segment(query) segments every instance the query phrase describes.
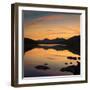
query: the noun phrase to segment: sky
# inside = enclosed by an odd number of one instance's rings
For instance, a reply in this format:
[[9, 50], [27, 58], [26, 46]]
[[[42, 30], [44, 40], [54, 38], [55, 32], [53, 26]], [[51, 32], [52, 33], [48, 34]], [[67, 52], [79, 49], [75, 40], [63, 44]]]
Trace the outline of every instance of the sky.
[[74, 36], [80, 35], [80, 15], [76, 14], [62, 13], [58, 12], [54, 12], [40, 11], [26, 11], [26, 10], [22, 12], [22, 16], [23, 22], [22, 21], [24, 33], [24, 37], [29, 38], [35, 40], [42, 40], [47, 38], [48, 39], [62, 38], [66, 39], [70, 38]]

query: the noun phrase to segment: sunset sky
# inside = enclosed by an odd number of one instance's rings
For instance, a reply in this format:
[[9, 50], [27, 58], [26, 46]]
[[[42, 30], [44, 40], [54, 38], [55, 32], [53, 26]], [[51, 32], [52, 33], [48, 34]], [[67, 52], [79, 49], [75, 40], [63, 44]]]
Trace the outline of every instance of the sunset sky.
[[80, 15], [73, 14], [69, 14], [63, 13], [63, 14], [59, 12], [54, 12], [38, 11], [25, 11], [27, 10], [23, 11], [22, 16], [23, 14], [23, 23], [24, 37], [30, 38], [36, 40], [41, 40], [46, 38], [51, 39], [59, 38], [63, 38], [67, 39], [74, 36], [79, 35], [80, 35]]

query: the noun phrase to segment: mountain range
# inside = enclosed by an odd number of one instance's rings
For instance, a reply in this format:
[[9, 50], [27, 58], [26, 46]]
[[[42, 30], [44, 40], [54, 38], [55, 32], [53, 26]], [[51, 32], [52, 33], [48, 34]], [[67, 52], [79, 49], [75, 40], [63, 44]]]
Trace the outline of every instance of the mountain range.
[[[63, 49], [67, 49], [75, 53], [80, 54], [80, 34], [79, 36], [75, 36], [68, 39], [60, 38], [53, 39], [51, 40], [47, 39], [39, 40], [33, 40], [28, 38], [24, 38], [24, 52], [34, 48], [36, 47], [41, 48], [47, 49], [52, 48], [57, 50], [61, 50], [61, 48]], [[41, 46], [43, 47], [39, 46], [39, 44], [57, 44], [59, 45], [49, 47], [47, 46]], [[61, 45], [62, 45], [63, 46], [61, 46]]]

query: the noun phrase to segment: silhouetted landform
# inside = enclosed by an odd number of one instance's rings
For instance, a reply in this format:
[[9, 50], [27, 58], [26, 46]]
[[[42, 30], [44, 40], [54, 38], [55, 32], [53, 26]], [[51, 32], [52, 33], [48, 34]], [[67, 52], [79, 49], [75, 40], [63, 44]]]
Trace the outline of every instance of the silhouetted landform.
[[77, 58], [80, 60], [80, 57]]
[[73, 37], [68, 39], [66, 43], [67, 44], [71, 47], [74, 46], [77, 48], [80, 48], [80, 36], [75, 36]]
[[25, 52], [34, 48], [39, 45], [38, 44], [36, 41], [35, 41], [31, 39], [25, 38], [24, 39], [24, 52]]
[[65, 63], [65, 65], [68, 65], [68, 63]]
[[80, 57], [76, 57], [68, 56], [67, 59], [76, 60], [80, 60]]
[[72, 62], [69, 63], [72, 64]]
[[43, 44], [61, 44], [71, 46], [69, 47], [75, 46], [76, 48], [80, 48], [80, 36], [76, 36], [72, 37], [67, 40], [63, 38], [58, 38], [51, 40], [47, 39], [41, 40], [37, 40], [38, 43]]
[[38, 40], [39, 43], [44, 44], [65, 44], [63, 42], [67, 41], [65, 40], [67, 39], [59, 38], [58, 38], [50, 40], [46, 38], [47, 39], [42, 40]]
[[69, 56], [71, 57], [67, 57], [67, 59], [70, 59], [77, 60], [77, 57], [73, 57]]
[[[42, 40], [38, 40], [36, 41], [31, 39], [25, 38], [24, 39], [24, 52], [25, 52], [32, 49], [37, 47], [38, 48], [50, 49], [61, 50], [68, 50], [76, 54], [80, 55], [80, 36], [75, 36], [67, 40], [62, 38], [57, 38], [52, 40], [46, 39]], [[57, 44], [59, 45], [51, 46], [41, 46], [38, 44]]]
[[41, 70], [46, 70], [50, 69], [48, 66], [44, 65], [39, 65], [34, 68]]
[[60, 69], [60, 71], [62, 71], [65, 72], [63, 71], [71, 72], [75, 75], [80, 75], [80, 62], [77, 62], [77, 65], [74, 65], [70, 66]]
[[76, 53], [74, 54], [79, 54], [80, 56], [80, 36], [75, 36], [69, 39], [65, 42], [67, 46], [69, 49], [69, 51]]
[[[68, 65], [67, 61], [66, 63], [65, 61], [65, 65]], [[72, 62], [69, 63], [72, 64]]]

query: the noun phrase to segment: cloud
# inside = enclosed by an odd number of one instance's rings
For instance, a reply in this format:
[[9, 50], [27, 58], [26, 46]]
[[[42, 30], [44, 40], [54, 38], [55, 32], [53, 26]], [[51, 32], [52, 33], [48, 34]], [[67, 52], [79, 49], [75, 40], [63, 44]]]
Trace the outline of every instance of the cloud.
[[64, 17], [61, 15], [52, 15], [48, 16], [44, 16], [37, 19], [38, 20], [55, 20], [62, 19]]
[[32, 22], [29, 21], [29, 24], [35, 25], [36, 24], [39, 22], [40, 23], [52, 21], [53, 22], [54, 21], [63, 19], [63, 16], [61, 15], [50, 15], [48, 16], [43, 16], [36, 19], [32, 20]]

